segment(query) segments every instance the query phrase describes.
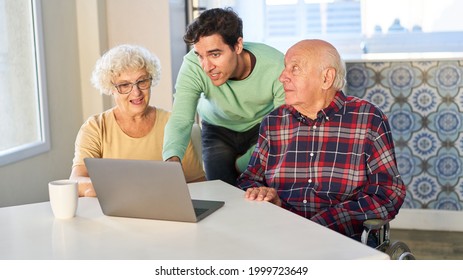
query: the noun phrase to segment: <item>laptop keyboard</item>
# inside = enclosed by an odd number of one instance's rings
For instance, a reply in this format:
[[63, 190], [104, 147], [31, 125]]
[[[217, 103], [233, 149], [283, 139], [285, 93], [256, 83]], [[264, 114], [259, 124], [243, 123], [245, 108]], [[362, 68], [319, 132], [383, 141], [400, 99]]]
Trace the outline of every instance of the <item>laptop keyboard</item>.
[[201, 208], [194, 208], [195, 213], [197, 217], [207, 211], [209, 209]]

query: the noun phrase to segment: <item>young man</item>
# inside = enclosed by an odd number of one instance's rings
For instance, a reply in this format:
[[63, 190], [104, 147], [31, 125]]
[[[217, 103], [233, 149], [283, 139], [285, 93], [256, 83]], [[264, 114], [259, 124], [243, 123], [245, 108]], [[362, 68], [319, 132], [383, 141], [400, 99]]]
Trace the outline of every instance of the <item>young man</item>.
[[274, 109], [284, 103], [284, 91], [278, 77], [283, 68], [283, 54], [274, 48], [258, 43], [247, 43], [243, 42], [242, 21], [231, 9], [218, 9], [205, 10], [187, 29], [184, 40], [187, 44], [193, 45], [193, 49], [185, 56], [175, 86], [176, 90], [172, 114], [166, 127], [163, 151], [164, 160], [182, 161], [190, 136], [191, 129], [197, 112], [202, 122], [202, 153], [207, 180], [219, 179], [235, 186], [237, 178], [247, 165], [257, 139], [259, 126], [262, 118]]
[[406, 190], [398, 171], [391, 132], [387, 118], [377, 107], [366, 101], [345, 95], [341, 90], [345, 81], [345, 68], [337, 50], [329, 43], [319, 40], [304, 40], [291, 47], [285, 55], [285, 68], [280, 77], [285, 89], [285, 105], [270, 113], [262, 122], [258, 142], [247, 169], [238, 180], [238, 186], [246, 191], [245, 195], [249, 200], [268, 201], [273, 203], [345, 235], [360, 241], [364, 221], [368, 219], [391, 219], [395, 217], [405, 198]]

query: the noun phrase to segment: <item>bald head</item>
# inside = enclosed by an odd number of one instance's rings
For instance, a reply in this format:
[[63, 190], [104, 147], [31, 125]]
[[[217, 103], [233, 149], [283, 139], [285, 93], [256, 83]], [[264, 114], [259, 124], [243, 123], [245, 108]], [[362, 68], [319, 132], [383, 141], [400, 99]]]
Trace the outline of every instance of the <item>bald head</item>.
[[305, 60], [307, 64], [315, 63], [322, 70], [328, 68], [334, 68], [336, 71], [336, 76], [332, 87], [336, 90], [340, 90], [344, 87], [345, 81], [345, 76], [346, 72], [344, 64], [336, 48], [331, 44], [323, 40], [315, 39], [307, 39], [298, 42], [294, 45], [288, 49], [287, 54], [296, 52], [305, 56]]
[[316, 53], [322, 51], [329, 51], [327, 50], [333, 51], [337, 53], [337, 52], [333, 45], [325, 41], [317, 39], [306, 39], [301, 41], [300, 41], [293, 45], [290, 49], [299, 49], [303, 50], [308, 53]]

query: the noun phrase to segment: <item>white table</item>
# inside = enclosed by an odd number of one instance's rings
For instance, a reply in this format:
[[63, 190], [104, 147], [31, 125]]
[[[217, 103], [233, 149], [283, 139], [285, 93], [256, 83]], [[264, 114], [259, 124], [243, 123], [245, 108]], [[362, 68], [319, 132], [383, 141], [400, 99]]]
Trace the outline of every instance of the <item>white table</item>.
[[80, 198], [76, 217], [68, 220], [58, 220], [54, 218], [48, 202], [0, 208], [0, 259], [27, 259], [31, 260], [44, 259], [70, 259], [77, 260], [88, 259], [93, 260], [98, 259], [177, 260], [275, 260], [378, 259], [388, 259], [387, 255], [267, 202], [260, 202], [245, 200], [243, 191], [220, 181], [210, 181], [188, 185], [193, 198], [226, 201], [224, 206], [198, 223], [190, 223], [111, 217], [103, 215], [96, 198]]

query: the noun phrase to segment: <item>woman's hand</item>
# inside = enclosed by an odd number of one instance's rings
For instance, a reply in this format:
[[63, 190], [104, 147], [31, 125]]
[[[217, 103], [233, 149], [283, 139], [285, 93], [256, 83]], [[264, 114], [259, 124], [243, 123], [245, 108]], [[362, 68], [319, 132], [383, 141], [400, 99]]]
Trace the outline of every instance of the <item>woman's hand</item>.
[[[81, 179], [82, 180], [78, 180], [78, 186], [79, 196], [82, 197], [96, 197], [96, 193], [90, 180], [86, 181]], [[82, 176], [81, 178], [83, 178]], [[88, 179], [90, 179], [89, 177]]]
[[87, 170], [85, 166], [75, 166], [72, 170], [70, 177], [71, 180], [76, 180], [78, 183], [78, 189], [79, 197], [96, 197], [96, 193], [94, 189], [91, 181], [88, 175], [88, 174]]

